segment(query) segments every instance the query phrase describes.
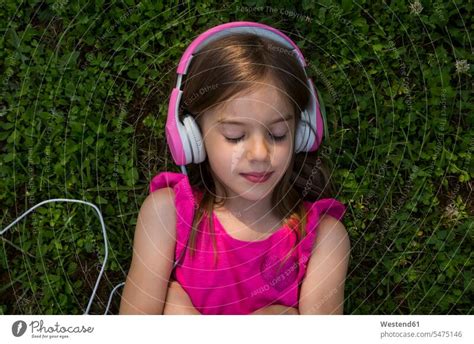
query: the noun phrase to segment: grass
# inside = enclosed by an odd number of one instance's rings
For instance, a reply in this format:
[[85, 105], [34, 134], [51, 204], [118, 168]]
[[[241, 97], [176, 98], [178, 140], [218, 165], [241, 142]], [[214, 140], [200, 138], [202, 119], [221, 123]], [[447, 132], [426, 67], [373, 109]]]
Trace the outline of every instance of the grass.
[[[105, 218], [110, 249], [109, 261], [91, 313], [103, 314], [111, 290], [126, 278], [131, 258], [133, 236], [139, 208], [147, 195], [150, 179], [160, 171], [177, 171], [165, 142], [164, 129], [170, 85], [179, 58], [196, 34], [221, 23], [236, 20], [260, 21], [279, 28], [301, 44], [304, 55], [310, 63], [310, 73], [326, 103], [330, 137], [324, 144], [324, 155], [335, 167], [330, 173], [337, 187], [337, 198], [348, 207], [343, 220], [351, 238], [352, 251], [345, 293], [345, 314], [472, 314], [473, 174], [474, 135], [473, 131], [472, 58], [465, 19], [472, 17], [472, 3], [426, 4], [419, 14], [413, 13], [407, 0], [386, 4], [321, 1], [296, 4], [289, 1], [248, 1], [225, 6], [215, 1], [180, 3], [171, 8], [158, 9], [154, 1], [127, 1], [106, 9], [99, 3], [32, 2], [25, 6], [8, 0], [1, 15], [0, 54], [0, 229], [6, 226], [28, 209], [42, 200], [59, 197], [84, 199], [97, 205]], [[99, 221], [86, 206], [74, 204], [50, 204], [38, 209], [2, 237], [0, 255], [0, 314], [82, 314], [92, 291], [104, 253]], [[259, 8], [285, 8], [303, 16], [295, 17], [275, 11], [259, 12]], [[110, 312], [117, 313], [119, 294], [115, 298]]]

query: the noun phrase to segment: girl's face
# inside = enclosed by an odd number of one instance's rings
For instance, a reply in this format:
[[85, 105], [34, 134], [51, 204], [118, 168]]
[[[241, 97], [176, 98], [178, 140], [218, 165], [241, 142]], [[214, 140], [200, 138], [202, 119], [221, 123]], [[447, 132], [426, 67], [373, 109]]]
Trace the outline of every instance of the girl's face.
[[[283, 93], [269, 81], [262, 83], [255, 91], [245, 95], [237, 95], [214, 109], [204, 113], [198, 120], [203, 136], [204, 144], [211, 168], [226, 188], [230, 203], [235, 205], [248, 206], [257, 201], [264, 201], [263, 206], [270, 206], [272, 191], [285, 173], [291, 161], [291, 157], [293, 153], [295, 120], [293, 110]], [[250, 181], [242, 175], [251, 173], [272, 173], [265, 182], [257, 183]], [[224, 195], [217, 190], [218, 196]]]

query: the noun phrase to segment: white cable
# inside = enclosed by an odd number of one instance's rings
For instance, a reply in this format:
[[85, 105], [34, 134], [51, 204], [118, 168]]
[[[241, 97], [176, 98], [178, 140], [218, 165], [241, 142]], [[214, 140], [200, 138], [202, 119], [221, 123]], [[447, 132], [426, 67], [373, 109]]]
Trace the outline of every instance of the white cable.
[[[36, 205], [29, 209], [8, 226], [1, 231], [0, 230], [0, 235], [2, 235], [11, 227], [23, 218], [28, 214], [38, 207], [46, 203], [53, 202], [67, 202], [80, 203], [88, 205], [94, 208], [98, 215], [101, 223], [104, 242], [104, 246], [105, 250], [104, 260], [93, 290], [92, 294], [89, 301], [84, 315], [88, 315], [91, 305], [96, 293], [99, 283], [104, 271], [106, 262], [108, 258], [108, 246], [105, 225], [101, 213], [97, 207], [93, 204], [89, 202], [84, 201], [75, 199], [65, 199], [60, 198], [56, 199], [52, 199], [44, 201]], [[113, 289], [112, 294], [121, 285], [119, 284]], [[107, 314], [110, 301], [111, 295], [109, 299], [109, 303], [107, 306], [106, 312]]]
[[[105, 224], [102, 217], [101, 213], [97, 207], [93, 204], [89, 202], [84, 201], [75, 199], [70, 199], [59, 198], [55, 199], [51, 199], [43, 201], [29, 209], [9, 225], [0, 231], [0, 235], [2, 235], [10, 228], [35, 209], [40, 206], [47, 203], [52, 202], [65, 202], [80, 203], [88, 205], [94, 208], [98, 215], [101, 223], [104, 242], [105, 254], [103, 263], [90, 298], [84, 315], [88, 315], [99, 284], [103, 274], [108, 257], [108, 245]], [[117, 289], [125, 284], [125, 282], [122, 282], [115, 286], [110, 295], [109, 298], [104, 315], [107, 314], [110, 306], [113, 295]], [[187, 171], [184, 165], [180, 166], [180, 167], [183, 174], [188, 175]], [[183, 255], [183, 253], [180, 258], [174, 262], [173, 269], [177, 266], [181, 259]]]
[[118, 288], [126, 284], [124, 283], [126, 282], [121, 282], [115, 287], [114, 288], [111, 293], [109, 297], [109, 298], [104, 315], [107, 315], [112, 299], [113, 295]]

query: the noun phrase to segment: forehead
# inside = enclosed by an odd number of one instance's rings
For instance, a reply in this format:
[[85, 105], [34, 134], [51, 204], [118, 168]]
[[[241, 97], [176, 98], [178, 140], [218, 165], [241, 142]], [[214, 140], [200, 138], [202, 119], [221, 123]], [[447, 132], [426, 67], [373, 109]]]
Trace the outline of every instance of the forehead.
[[253, 90], [248, 92], [239, 94], [226, 101], [214, 112], [213, 121], [219, 123], [223, 123], [239, 125], [256, 125], [260, 123], [267, 125], [292, 119], [294, 117], [293, 108], [282, 90], [270, 84], [263, 84]]
[[291, 121], [293, 118], [293, 114], [286, 114], [284, 115], [272, 117], [272, 119], [263, 121], [256, 120], [255, 118], [247, 116], [242, 118], [229, 116], [230, 117], [222, 117], [217, 120], [217, 124], [224, 124], [229, 125], [244, 126], [248, 125], [250, 126], [257, 125], [258, 122], [267, 125]]

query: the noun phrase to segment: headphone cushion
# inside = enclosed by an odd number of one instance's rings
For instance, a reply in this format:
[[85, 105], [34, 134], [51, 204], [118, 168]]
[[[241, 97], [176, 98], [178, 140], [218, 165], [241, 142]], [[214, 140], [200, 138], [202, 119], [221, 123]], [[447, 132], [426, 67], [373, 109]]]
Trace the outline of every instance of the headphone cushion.
[[304, 151], [308, 151], [308, 144], [310, 137], [312, 133], [311, 129], [309, 126], [309, 116], [306, 110], [301, 113], [301, 118], [298, 125], [296, 133], [296, 139], [295, 152], [298, 153]]
[[297, 153], [301, 152], [304, 144], [303, 144], [305, 129], [305, 123], [301, 120], [300, 120], [296, 129], [295, 149], [296, 154]]
[[196, 164], [200, 163], [205, 160], [206, 155], [204, 147], [203, 142], [202, 136], [199, 128], [193, 117], [188, 115], [184, 117], [183, 122], [185, 128], [188, 141], [191, 148], [192, 154], [193, 155], [192, 162]]

